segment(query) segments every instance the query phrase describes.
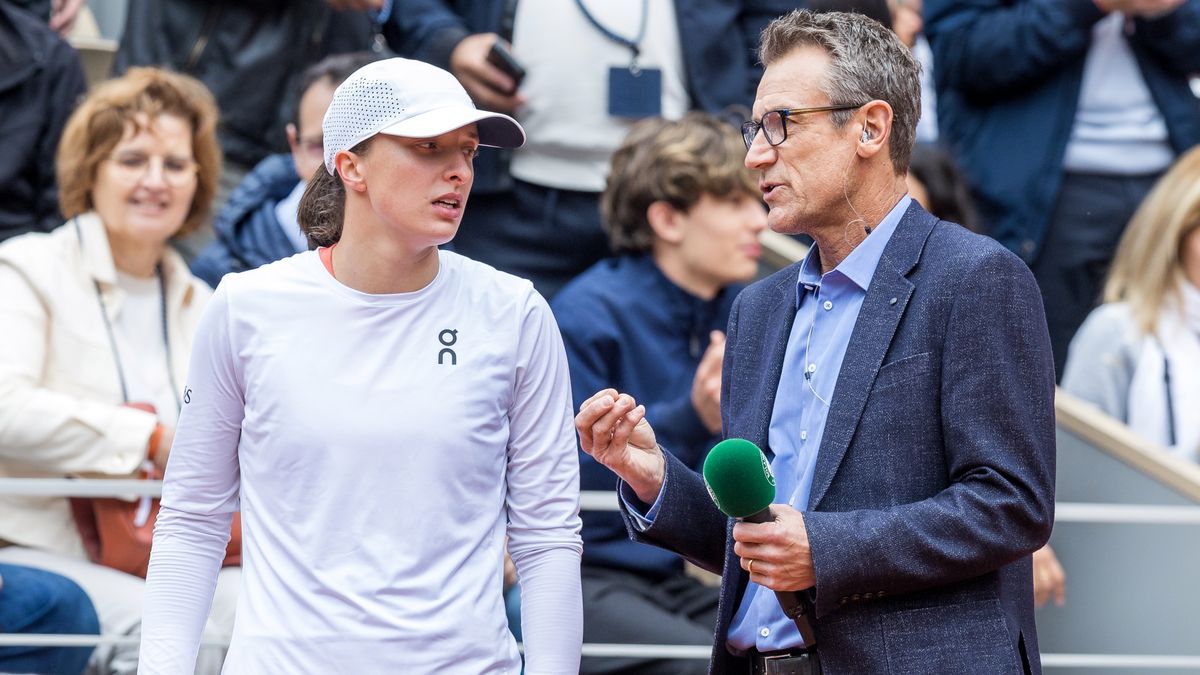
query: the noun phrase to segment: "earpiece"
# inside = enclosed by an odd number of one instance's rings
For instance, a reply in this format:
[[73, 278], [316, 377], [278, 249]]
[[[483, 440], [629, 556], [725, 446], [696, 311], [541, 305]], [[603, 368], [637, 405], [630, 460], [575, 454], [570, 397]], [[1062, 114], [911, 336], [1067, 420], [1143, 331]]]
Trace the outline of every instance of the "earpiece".
[[865, 127], [862, 132], [861, 138], [861, 142], [865, 143], [871, 140], [871, 134]]

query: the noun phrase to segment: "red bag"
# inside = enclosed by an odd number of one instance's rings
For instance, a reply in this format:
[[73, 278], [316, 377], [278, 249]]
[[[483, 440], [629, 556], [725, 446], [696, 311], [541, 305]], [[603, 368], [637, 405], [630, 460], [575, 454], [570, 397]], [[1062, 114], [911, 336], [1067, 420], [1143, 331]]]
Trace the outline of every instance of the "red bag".
[[[71, 498], [70, 502], [76, 524], [89, 558], [92, 562], [145, 578], [147, 573], [153, 537], [153, 527], [160, 511], [160, 500], [156, 498], [141, 498], [133, 502], [115, 498]], [[240, 514], [235, 512], [223, 566], [236, 566], [241, 564], [241, 537]], [[161, 480], [162, 472], [156, 467], [143, 471], [143, 478]], [[154, 406], [144, 403], [128, 403], [125, 405], [154, 413]]]
[[[160, 499], [150, 498], [147, 506], [142, 503], [148, 500], [127, 501], [115, 498], [70, 498], [71, 505], [77, 527], [89, 558], [92, 562], [145, 578], [147, 571], [153, 537], [153, 527], [160, 509]], [[241, 537], [240, 514], [235, 513], [223, 566], [241, 565]], [[161, 476], [149, 475], [147, 479]]]

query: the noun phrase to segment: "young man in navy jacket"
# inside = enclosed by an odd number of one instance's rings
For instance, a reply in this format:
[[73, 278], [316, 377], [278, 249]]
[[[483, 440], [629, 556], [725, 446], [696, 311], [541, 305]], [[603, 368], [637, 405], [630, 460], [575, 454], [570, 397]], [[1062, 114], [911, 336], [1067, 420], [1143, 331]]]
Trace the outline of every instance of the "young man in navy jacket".
[[[566, 348], [576, 406], [590, 393], [610, 385], [636, 394], [654, 415], [663, 441], [685, 465], [698, 469], [720, 433], [720, 391], [725, 329], [734, 295], [755, 275], [766, 214], [751, 174], [743, 165], [744, 147], [734, 127], [707, 114], [693, 113], [678, 121], [649, 120], [635, 127], [615, 154], [601, 205], [615, 257], [598, 263], [565, 287], [551, 302]], [[710, 644], [717, 610], [717, 591], [685, 573], [681, 559], [675, 554], [629, 540], [619, 514], [589, 510], [583, 513], [585, 643]], [[583, 659], [584, 673], [705, 673], [705, 660]], [[580, 453], [582, 490], [614, 490], [617, 477], [587, 454]]]

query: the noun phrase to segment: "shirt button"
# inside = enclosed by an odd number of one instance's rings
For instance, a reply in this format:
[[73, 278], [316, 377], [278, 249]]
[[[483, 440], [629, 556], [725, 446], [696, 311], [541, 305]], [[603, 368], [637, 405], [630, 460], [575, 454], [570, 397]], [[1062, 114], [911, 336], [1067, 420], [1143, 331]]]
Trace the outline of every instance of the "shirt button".
[[770, 636], [770, 629], [766, 627], [762, 627], [759, 632], [760, 636], [765, 638]]
[[807, 368], [808, 373], [815, 373], [817, 367], [815, 363], [810, 363]]
[[807, 435], [807, 430], [801, 430], [800, 435], [801, 440], [803, 441], [807, 440], [808, 434]]
[[823, 305], [824, 309], [827, 311], [831, 310], [833, 308], [833, 304], [830, 300], [826, 300]]

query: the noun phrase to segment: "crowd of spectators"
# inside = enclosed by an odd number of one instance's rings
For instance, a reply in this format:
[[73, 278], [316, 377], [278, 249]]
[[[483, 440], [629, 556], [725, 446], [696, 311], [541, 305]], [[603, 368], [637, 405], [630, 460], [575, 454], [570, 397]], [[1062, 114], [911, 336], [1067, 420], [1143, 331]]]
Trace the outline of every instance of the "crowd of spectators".
[[[909, 174], [909, 194], [933, 214], [996, 238], [1024, 259], [1039, 281], [1062, 385], [1180, 457], [1200, 462], [1200, 426], [1188, 412], [1200, 404], [1200, 88], [1200, 0], [614, 0], [605, 1], [269, 0], [239, 3], [190, 0], [130, 0], [111, 80], [88, 87], [78, 56], [65, 38], [85, 0], [0, 0], [0, 355], [0, 474], [9, 477], [127, 476], [165, 467], [195, 322], [223, 275], [257, 267], [310, 248], [295, 215], [308, 180], [322, 165], [321, 121], [338, 84], [362, 65], [393, 52], [452, 71], [480, 107], [513, 114], [529, 133], [525, 148], [480, 151], [471, 202], [451, 249], [532, 281], [550, 303], [563, 334], [576, 399], [613, 385], [647, 403], [660, 435], [695, 468], [720, 435], [719, 404], [723, 331], [733, 296], [755, 276], [765, 212], [734, 125], [748, 118], [761, 69], [754, 56], [758, 33], [772, 18], [798, 7], [864, 13], [891, 27], [924, 66], [923, 114]], [[9, 632], [137, 634], [143, 579], [94, 563], [67, 498], [0, 496], [0, 629]], [[709, 644], [717, 597], [669, 553], [629, 541], [615, 513], [584, 513], [585, 641]], [[137, 649], [106, 644], [96, 649], [0, 648], [0, 670], [134, 672]], [[685, 672], [697, 663], [585, 658], [584, 672]], [[216, 639], [230, 632], [238, 568], [225, 569], [208, 629]], [[1040, 598], [1062, 597], [1062, 569], [1048, 548], [1034, 558]], [[616, 477], [581, 452], [582, 489], [611, 490]], [[223, 653], [215, 649], [200, 667], [218, 673]], [[609, 291], [639, 288], [632, 306]]]

